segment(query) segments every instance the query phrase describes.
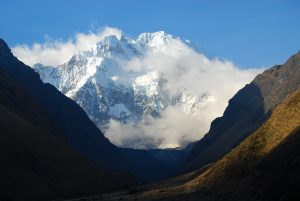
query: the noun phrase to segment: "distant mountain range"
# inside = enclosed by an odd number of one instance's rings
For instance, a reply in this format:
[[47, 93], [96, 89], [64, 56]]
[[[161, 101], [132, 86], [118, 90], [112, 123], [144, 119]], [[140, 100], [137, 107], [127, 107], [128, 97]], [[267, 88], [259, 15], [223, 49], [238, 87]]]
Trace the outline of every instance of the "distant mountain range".
[[[189, 43], [162, 31], [153, 33], [142, 33], [135, 40], [123, 35], [118, 38], [114, 35], [108, 36], [96, 44], [88, 51], [79, 52], [73, 56], [70, 60], [63, 64], [56, 67], [46, 66], [39, 64], [34, 65], [33, 69], [38, 72], [42, 80], [46, 83], [50, 83], [58, 89], [64, 94], [78, 103], [85, 111], [91, 119], [101, 130], [106, 131], [107, 127], [107, 123], [111, 120], [126, 124], [149, 124], [149, 118], [159, 118], [162, 113], [170, 106], [178, 106], [186, 115], [191, 116], [195, 115], [205, 107], [207, 103], [215, 101], [209, 93], [194, 94], [185, 88], [180, 89], [174, 94], [165, 89], [165, 85], [168, 80], [163, 74], [154, 69], [148, 68], [135, 70], [132, 62], [154, 52], [157, 54], [161, 54], [168, 50], [168, 44], [173, 43], [180, 43], [191, 47]], [[150, 139], [143, 138], [142, 141], [138, 137], [128, 142], [123, 142], [121, 146], [143, 149], [158, 148], [161, 142]], [[125, 67], [128, 62], [128, 68]], [[116, 143], [113, 138], [110, 139]]]

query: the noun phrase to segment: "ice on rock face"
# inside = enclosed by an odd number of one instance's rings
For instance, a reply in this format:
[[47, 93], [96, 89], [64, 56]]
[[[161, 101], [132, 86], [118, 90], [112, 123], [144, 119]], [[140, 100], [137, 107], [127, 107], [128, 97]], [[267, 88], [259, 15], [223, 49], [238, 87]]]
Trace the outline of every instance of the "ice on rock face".
[[45, 66], [41, 64], [35, 64], [32, 68], [37, 72], [38, 72], [40, 77], [43, 82], [52, 84], [54, 86], [57, 88], [59, 88], [60, 79], [61, 79], [59, 74], [56, 68], [54, 67], [49, 66]]
[[135, 91], [139, 91], [142, 93], [144, 93], [149, 97], [156, 95], [158, 95], [159, 91], [159, 78], [160, 78], [158, 73], [154, 71], [155, 72], [150, 72], [144, 75], [140, 76], [135, 79], [133, 83], [133, 89], [134, 87]]
[[110, 54], [114, 53], [121, 54], [119, 55], [126, 54], [120, 45], [119, 41], [116, 36], [112, 35], [114, 36], [108, 36], [106, 37], [101, 41], [97, 44], [95, 49], [96, 51], [96, 55], [101, 56], [108, 57], [113, 55]]
[[109, 113], [110, 116], [118, 117], [122, 120], [124, 120], [129, 116], [131, 115], [131, 112], [127, 109], [125, 105], [121, 103], [119, 103], [114, 105], [110, 108]]
[[170, 40], [175, 39], [172, 35], [168, 34], [167, 34], [163, 31], [158, 31], [160, 32], [152, 33], [144, 33], [140, 34], [137, 40], [140, 44], [154, 48], [163, 48]]
[[103, 129], [107, 123], [111, 119], [125, 123], [128, 122], [141, 122], [146, 116], [152, 116], [155, 118], [170, 105], [178, 105], [186, 115], [192, 115], [205, 106], [206, 102], [214, 101], [212, 97], [208, 94], [200, 96], [195, 96], [184, 89], [176, 94], [169, 94], [164, 90], [164, 83], [167, 82], [158, 72], [151, 70], [138, 72], [125, 70], [122, 65], [130, 60], [147, 54], [147, 51], [164, 51], [165, 46], [172, 40], [181, 40], [161, 31], [162, 32], [140, 34], [135, 40], [125, 36], [117, 37], [113, 35], [106, 37], [93, 46], [89, 51], [78, 52], [70, 60], [63, 64], [56, 67], [45, 66], [38, 64], [33, 67], [39, 74], [42, 80], [53, 85], [63, 93], [77, 102], [86, 112], [98, 127]]

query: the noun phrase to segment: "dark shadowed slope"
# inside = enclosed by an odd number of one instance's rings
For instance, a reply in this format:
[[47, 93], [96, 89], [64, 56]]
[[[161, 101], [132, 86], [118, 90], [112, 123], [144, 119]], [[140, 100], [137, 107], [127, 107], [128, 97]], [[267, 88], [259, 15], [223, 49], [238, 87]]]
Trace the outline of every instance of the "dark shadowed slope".
[[211, 162], [221, 157], [237, 145], [245, 138], [265, 122], [268, 118], [276, 106], [290, 93], [297, 89], [300, 83], [300, 53], [298, 53], [293, 56], [283, 65], [277, 65], [257, 76], [253, 81], [238, 92], [229, 102], [229, 104], [222, 117], [216, 119], [212, 122], [210, 130], [200, 141], [196, 143], [191, 153], [188, 158], [188, 163], [184, 170], [193, 170]]
[[55, 198], [63, 198], [79, 196], [114, 190], [126, 187], [132, 183], [132, 179], [119, 173], [106, 170], [98, 166], [93, 162], [84, 158], [78, 153], [74, 151], [65, 143], [60, 139], [61, 135], [59, 130], [55, 128], [45, 112], [34, 102], [28, 94], [4, 73], [0, 69], [0, 174], [0, 200], [51, 200]]
[[175, 169], [180, 168], [183, 164], [186, 157], [188, 153], [188, 148], [184, 149], [176, 149], [171, 148], [167, 149], [151, 149], [147, 151], [152, 154], [155, 158], [168, 164], [173, 166]]
[[168, 161], [164, 160], [160, 160], [154, 156], [152, 154], [149, 150], [141, 150], [125, 148], [121, 148], [122, 153], [126, 156], [129, 161], [136, 167], [135, 175], [139, 178], [143, 178], [143, 182], [151, 182], [156, 181], [167, 178], [171, 176], [174, 176], [175, 173], [178, 168], [176, 165], [167, 163]]
[[76, 149], [80, 151], [84, 155], [95, 161], [102, 166], [113, 169], [125, 171], [133, 171], [127, 160], [123, 156], [116, 146], [110, 143], [99, 130], [90, 120], [83, 110], [73, 101], [66, 97], [49, 84], [43, 84], [38, 75], [29, 67], [25, 65], [12, 55], [11, 51], [3, 40], [0, 38], [0, 69], [6, 73], [21, 86], [26, 90], [31, 97], [46, 113], [55, 126], [61, 130], [67, 142]]

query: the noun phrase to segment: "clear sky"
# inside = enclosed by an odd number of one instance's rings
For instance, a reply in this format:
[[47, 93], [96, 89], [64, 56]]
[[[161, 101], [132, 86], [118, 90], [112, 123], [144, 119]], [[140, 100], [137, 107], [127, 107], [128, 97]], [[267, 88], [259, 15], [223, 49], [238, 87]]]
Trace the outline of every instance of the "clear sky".
[[233, 0], [127, 0], [11, 0], [0, 0], [0, 37], [7, 41], [11, 47], [21, 44], [31, 45], [35, 42], [43, 42], [46, 34], [52, 38], [59, 38], [66, 40], [77, 32], [84, 32], [106, 26], [110, 26], [119, 28], [131, 36], [136, 36], [142, 32], [152, 32], [163, 30], [173, 35], [190, 40], [202, 51], [210, 57], [218, 57], [230, 60], [242, 67], [259, 67], [282, 63], [291, 55], [300, 50], [300, 0], [253, 0], [249, 1]]

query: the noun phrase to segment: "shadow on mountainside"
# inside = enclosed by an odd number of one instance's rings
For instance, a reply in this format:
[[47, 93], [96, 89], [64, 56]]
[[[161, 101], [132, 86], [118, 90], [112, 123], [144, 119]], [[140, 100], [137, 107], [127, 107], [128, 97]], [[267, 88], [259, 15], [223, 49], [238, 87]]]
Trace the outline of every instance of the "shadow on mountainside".
[[264, 99], [260, 89], [255, 83], [252, 83], [247, 85], [236, 94], [229, 102], [229, 104], [222, 117], [216, 118], [212, 123], [209, 132], [199, 141], [195, 144], [193, 149], [187, 160], [188, 164], [185, 169], [185, 171], [201, 167], [214, 161], [221, 157], [228, 152], [259, 127], [269, 117], [271, 112], [265, 112], [265, 108]]

